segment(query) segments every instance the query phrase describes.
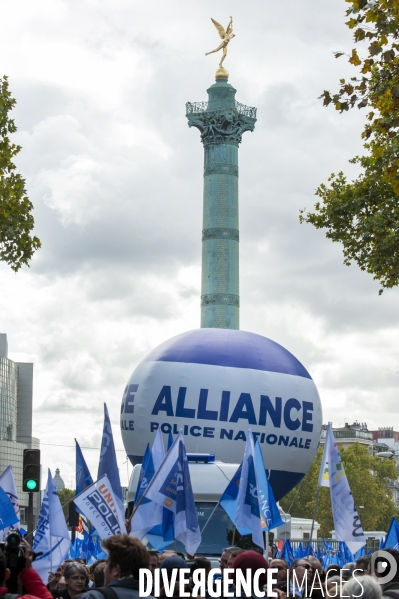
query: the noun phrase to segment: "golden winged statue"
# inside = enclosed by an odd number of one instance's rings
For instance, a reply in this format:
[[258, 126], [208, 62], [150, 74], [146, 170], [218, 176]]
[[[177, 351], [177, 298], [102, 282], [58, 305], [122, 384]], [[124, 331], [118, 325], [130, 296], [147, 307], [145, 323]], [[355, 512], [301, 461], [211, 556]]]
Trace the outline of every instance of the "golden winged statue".
[[224, 68], [222, 66], [227, 54], [227, 48], [228, 44], [233, 37], [236, 35], [232, 33], [233, 27], [233, 19], [230, 15], [230, 20], [226, 30], [216, 21], [212, 17], [211, 19], [223, 41], [221, 43], [217, 48], [205, 54], [206, 56], [210, 54], [215, 53], [222, 49], [223, 51], [221, 59], [219, 65], [220, 68]]

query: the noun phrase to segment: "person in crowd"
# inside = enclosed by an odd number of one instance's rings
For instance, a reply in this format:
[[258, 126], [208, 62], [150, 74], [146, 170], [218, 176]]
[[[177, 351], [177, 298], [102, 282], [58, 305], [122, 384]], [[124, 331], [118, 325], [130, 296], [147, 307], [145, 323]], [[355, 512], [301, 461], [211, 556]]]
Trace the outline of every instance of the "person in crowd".
[[[191, 589], [193, 586], [193, 575], [195, 571], [200, 569], [201, 570], [205, 571], [206, 580], [208, 580], [208, 575], [211, 569], [212, 569], [212, 565], [210, 561], [206, 558], [202, 557], [197, 557], [199, 558], [195, 558], [193, 564], [191, 564], [190, 569], [190, 581], [189, 585]], [[208, 597], [208, 592], [207, 595]]]
[[236, 557], [245, 552], [245, 550], [240, 548], [232, 548], [230, 552], [229, 551], [229, 556], [227, 566], [227, 568], [232, 568], [233, 566], [234, 561]]
[[[102, 547], [108, 554], [104, 573], [105, 575], [105, 587], [98, 589], [92, 589], [83, 594], [79, 599], [132, 599], [140, 597], [139, 590], [139, 573], [141, 568], [149, 569], [150, 562], [149, 557], [149, 553], [140, 540], [127, 534], [120, 534], [111, 536], [102, 542]], [[150, 594], [149, 599], [154, 599]], [[108, 586], [111, 590], [107, 589]]]
[[356, 576], [358, 576], [364, 574], [368, 574], [370, 565], [371, 557], [370, 555], [363, 555], [356, 560], [355, 564]]
[[158, 563], [159, 567], [160, 567], [164, 560], [170, 557], [179, 557], [177, 553], [173, 551], [164, 551], [163, 553], [158, 556]]
[[289, 595], [297, 597], [306, 597], [309, 590], [310, 591], [314, 575], [314, 572], [312, 566], [308, 560], [304, 558], [300, 558], [293, 561], [290, 567], [289, 574]]
[[[175, 569], [179, 570], [183, 568], [188, 568], [186, 561], [182, 558], [178, 556], [172, 556], [174, 557], [169, 557], [164, 560], [159, 567], [161, 571], [163, 570], [166, 571], [168, 580], [169, 582], [171, 579], [172, 573]], [[161, 592], [163, 588], [162, 579], [162, 573], [161, 574], [161, 578], [160, 582], [161, 586]], [[178, 581], [178, 575], [177, 578]]]
[[47, 588], [51, 591], [54, 591], [61, 590], [63, 589], [58, 589], [58, 584], [61, 577], [63, 577], [63, 574], [65, 566], [66, 565], [62, 564], [57, 569], [55, 573], [53, 572], [49, 572]]
[[348, 581], [352, 578], [354, 569], [356, 565], [355, 562], [349, 562], [345, 564], [344, 564], [341, 575], [343, 580]]
[[101, 561], [97, 562], [93, 571], [93, 582], [94, 584], [92, 588], [99, 588], [104, 586], [105, 576], [105, 571], [106, 561], [104, 560], [99, 560]]
[[150, 560], [150, 564], [149, 568], [151, 571], [153, 575], [155, 570], [155, 569], [159, 567], [159, 557], [158, 552], [154, 550], [150, 550], [149, 553]]
[[335, 564], [331, 564], [325, 568], [324, 573], [325, 571], [326, 581], [329, 577], [330, 578], [333, 576], [340, 576], [341, 568], [339, 565]]
[[[42, 581], [38, 573], [31, 567], [32, 563], [32, 553], [30, 545], [24, 539], [20, 542], [25, 548], [25, 565], [20, 575], [20, 580], [27, 593], [21, 596], [21, 599], [54, 599], [50, 591]], [[0, 598], [8, 594], [7, 582], [9, 579], [11, 574], [10, 570], [7, 566], [7, 559], [4, 553], [0, 549]]]
[[[252, 585], [256, 583], [261, 591], [267, 582], [267, 571], [269, 567], [268, 561], [256, 551], [251, 550], [249, 551], [242, 551], [234, 560], [232, 567], [234, 570], [234, 577], [235, 583], [233, 589], [235, 597], [246, 597], [242, 588], [241, 591], [241, 595], [237, 594], [238, 590], [236, 584], [237, 578], [237, 574], [240, 570], [246, 579], [248, 569], [250, 570], [252, 579]], [[266, 571], [260, 575], [257, 581], [254, 580], [256, 572], [260, 569], [264, 569]], [[254, 589], [254, 586], [252, 586], [252, 598], [256, 597], [255, 591], [258, 592], [258, 589]]]
[[330, 574], [329, 576], [326, 576], [325, 585], [326, 596], [329, 597], [337, 597], [337, 598], [341, 596], [341, 589], [343, 586], [341, 583], [341, 576], [334, 574], [335, 575]]
[[59, 579], [59, 580], [56, 587], [56, 591], [60, 592], [67, 588], [65, 577], [62, 575]]
[[224, 549], [220, 558], [219, 563], [222, 573], [224, 569], [228, 567], [228, 564], [231, 551], [237, 549], [237, 547], [229, 547], [225, 549]]
[[288, 568], [289, 568], [288, 564], [285, 559], [279, 558], [274, 558], [270, 564], [270, 568], [277, 569], [277, 573], [272, 576], [278, 581], [273, 586], [273, 590], [280, 589], [285, 592], [287, 591], [287, 578]]
[[83, 564], [76, 562], [69, 562], [66, 566], [64, 572], [65, 584], [66, 582], [66, 588], [56, 594], [53, 593], [55, 597], [59, 597], [62, 599], [74, 599], [75, 596], [80, 594], [86, 590], [89, 578], [89, 576], [86, 568]]
[[381, 599], [382, 595], [381, 585], [379, 585], [373, 577], [365, 574], [363, 574], [358, 578], [354, 577], [343, 585], [342, 596], [343, 597], [351, 599], [359, 598], [364, 599]]
[[305, 559], [311, 564], [314, 571], [314, 572], [318, 571], [319, 578], [322, 582], [324, 579], [324, 571], [321, 562], [314, 556], [309, 556]]

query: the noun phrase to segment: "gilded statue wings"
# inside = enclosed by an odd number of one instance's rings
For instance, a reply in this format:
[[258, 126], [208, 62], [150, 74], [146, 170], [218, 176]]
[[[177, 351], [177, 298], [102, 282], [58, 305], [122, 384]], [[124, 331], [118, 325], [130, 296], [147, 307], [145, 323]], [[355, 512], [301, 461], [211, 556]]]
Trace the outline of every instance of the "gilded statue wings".
[[219, 35], [223, 40], [226, 34], [225, 30], [222, 25], [221, 25], [216, 21], [212, 18], [211, 19], [212, 21], [218, 31]]

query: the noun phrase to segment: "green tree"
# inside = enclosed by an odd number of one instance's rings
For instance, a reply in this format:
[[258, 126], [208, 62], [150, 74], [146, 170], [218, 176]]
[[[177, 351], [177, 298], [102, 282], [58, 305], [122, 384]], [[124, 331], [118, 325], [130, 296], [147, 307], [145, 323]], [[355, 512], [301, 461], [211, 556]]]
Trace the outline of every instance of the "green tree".
[[20, 146], [10, 142], [9, 135], [17, 131], [14, 121], [8, 115], [17, 101], [11, 96], [8, 86], [8, 80], [5, 75], [0, 81], [0, 260], [6, 262], [14, 271], [18, 271], [23, 264], [28, 265], [35, 250], [41, 247], [40, 240], [35, 236], [30, 235], [34, 227], [34, 220], [32, 214], [33, 205], [27, 196], [24, 179], [17, 173], [13, 159], [21, 150]]
[[[380, 293], [386, 288], [391, 288], [399, 284], [399, 78], [399, 0], [346, 0], [350, 6], [345, 13], [350, 19], [345, 24], [353, 31], [354, 41], [363, 50], [353, 48], [347, 59], [360, 73], [349, 80], [341, 79], [339, 90], [334, 94], [325, 90], [321, 97], [325, 106], [332, 105], [342, 113], [356, 106], [360, 108], [370, 107], [362, 135], [367, 155], [349, 160], [361, 167], [361, 175], [350, 183], [342, 172], [330, 175], [329, 184], [321, 184], [315, 192], [321, 200], [316, 203], [313, 212], [301, 211], [300, 220], [326, 230], [326, 237], [343, 245], [344, 263], [349, 266], [353, 260], [363, 270], [369, 272], [381, 285]], [[345, 56], [344, 52], [336, 52], [335, 57]]]
[[62, 506], [63, 506], [63, 512], [66, 520], [68, 523], [69, 511], [69, 503], [75, 496], [77, 491], [66, 488], [65, 488], [58, 491], [57, 492], [58, 495]]
[[[354, 500], [357, 507], [364, 530], [387, 530], [392, 516], [398, 517], [399, 513], [393, 501], [391, 483], [398, 479], [398, 469], [395, 461], [370, 455], [366, 447], [358, 443], [355, 443], [346, 448], [340, 447], [340, 452]], [[319, 448], [315, 459], [311, 467], [301, 483], [290, 492], [280, 503], [281, 507], [295, 517], [312, 518], [314, 507], [323, 448]], [[319, 536], [330, 537], [330, 531], [334, 529], [329, 488], [321, 487], [320, 492], [316, 519], [321, 525]]]

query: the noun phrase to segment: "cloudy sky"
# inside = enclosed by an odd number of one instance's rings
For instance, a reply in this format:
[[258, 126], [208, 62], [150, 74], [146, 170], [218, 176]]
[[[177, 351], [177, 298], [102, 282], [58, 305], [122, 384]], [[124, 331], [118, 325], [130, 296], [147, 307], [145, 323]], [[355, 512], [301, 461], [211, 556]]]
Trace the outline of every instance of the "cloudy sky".
[[109, 405], [123, 484], [127, 481], [127, 466], [119, 428], [119, 410], [123, 389], [136, 365], [150, 349], [171, 336], [199, 326], [203, 150], [197, 130], [187, 128], [184, 102], [205, 100], [219, 59], [215, 55], [203, 56], [220, 42], [210, 16], [226, 25], [232, 13], [236, 35], [225, 63], [240, 102], [259, 108], [255, 133], [245, 133], [240, 153], [241, 328], [265, 335], [285, 346], [307, 367], [321, 394], [325, 422], [367, 421], [369, 428], [388, 425], [399, 429], [399, 416], [396, 411], [399, 370], [398, 290], [386, 291], [378, 297], [379, 285], [355, 266], [342, 265], [342, 251], [309, 225], [299, 225], [298, 210], [314, 206], [314, 190], [333, 172], [357, 173], [347, 160], [360, 152], [364, 113], [358, 111], [340, 116], [317, 99], [324, 89], [336, 90], [339, 77], [355, 74], [345, 57], [335, 60], [332, 52], [351, 48], [351, 36], [344, 24], [345, 0], [270, 1], [150, 0], [7, 0], [2, 5], [1, 74], [7, 74], [17, 106], [13, 113], [19, 132], [13, 137], [23, 148], [17, 160], [35, 208], [36, 232], [44, 245], [27, 268], [16, 274], [1, 264], [0, 332], [7, 333], [11, 360], [34, 362], [34, 434], [41, 439], [43, 467], [60, 468], [67, 486], [74, 486], [74, 436], [80, 441], [93, 474], [97, 469], [104, 400]]

